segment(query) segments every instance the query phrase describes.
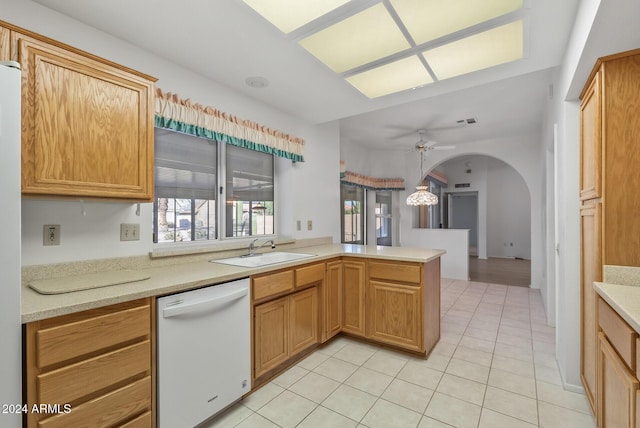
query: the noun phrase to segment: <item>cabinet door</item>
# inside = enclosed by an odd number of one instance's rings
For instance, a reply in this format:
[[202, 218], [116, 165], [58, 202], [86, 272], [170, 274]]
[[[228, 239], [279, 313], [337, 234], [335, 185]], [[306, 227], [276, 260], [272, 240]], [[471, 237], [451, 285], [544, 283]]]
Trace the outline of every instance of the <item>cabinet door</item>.
[[343, 272], [344, 276], [343, 289], [343, 331], [352, 334], [360, 336], [365, 336], [365, 292], [366, 270], [366, 262], [354, 260], [345, 260], [343, 263]]
[[371, 280], [369, 282], [370, 304], [369, 308], [370, 338], [394, 345], [401, 346], [406, 349], [412, 349], [418, 351], [422, 351], [421, 330], [422, 323], [421, 306], [421, 287], [414, 285], [407, 285]]
[[601, 270], [600, 231], [601, 203], [594, 203], [583, 206], [581, 211], [581, 295], [581, 378], [585, 389], [586, 395], [595, 414], [597, 413], [596, 404], [596, 396], [597, 338], [598, 327], [596, 294], [592, 285], [594, 281], [601, 281]]
[[293, 356], [310, 346], [319, 343], [318, 304], [318, 298], [317, 287], [313, 287], [306, 290], [291, 295], [289, 304], [290, 306], [290, 356]]
[[635, 427], [635, 417], [636, 393], [638, 389], [638, 381], [626, 367], [604, 335], [600, 332], [599, 339], [599, 360], [598, 383], [598, 401], [599, 407], [598, 416], [599, 428], [630, 428]]
[[583, 96], [581, 106], [581, 161], [580, 184], [580, 199], [584, 200], [601, 197], [601, 178], [602, 144], [601, 103], [601, 96], [600, 92], [601, 82], [601, 73], [597, 73], [594, 77], [592, 82]]
[[254, 307], [254, 378], [258, 377], [286, 360], [289, 355], [289, 298], [285, 297], [274, 301], [259, 305]]
[[327, 271], [324, 289], [323, 305], [324, 315], [324, 321], [323, 342], [339, 333], [342, 327], [342, 311], [343, 305], [342, 301], [343, 295], [343, 265], [342, 261], [336, 261], [327, 263]]
[[154, 151], [153, 143], [153, 82], [129, 71], [98, 59], [13, 32], [11, 42], [17, 46], [18, 59], [22, 66], [22, 190], [24, 194], [83, 196], [136, 200], [152, 200]]

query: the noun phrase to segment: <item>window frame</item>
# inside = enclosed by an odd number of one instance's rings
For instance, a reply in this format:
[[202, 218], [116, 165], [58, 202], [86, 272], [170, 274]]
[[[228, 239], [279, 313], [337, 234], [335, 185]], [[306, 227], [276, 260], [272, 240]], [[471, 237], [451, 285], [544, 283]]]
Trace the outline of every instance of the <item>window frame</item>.
[[[366, 218], [367, 208], [367, 192], [364, 188], [344, 183], [340, 183], [340, 205], [341, 239], [341, 243], [366, 245], [367, 217]], [[346, 235], [345, 222], [346, 217], [345, 206], [346, 199], [345, 198], [345, 189], [356, 189], [356, 191], [360, 190], [362, 193], [362, 199], [359, 201], [361, 206], [359, 215], [360, 217], [360, 224], [359, 231], [362, 239], [348, 241], [345, 239]]]

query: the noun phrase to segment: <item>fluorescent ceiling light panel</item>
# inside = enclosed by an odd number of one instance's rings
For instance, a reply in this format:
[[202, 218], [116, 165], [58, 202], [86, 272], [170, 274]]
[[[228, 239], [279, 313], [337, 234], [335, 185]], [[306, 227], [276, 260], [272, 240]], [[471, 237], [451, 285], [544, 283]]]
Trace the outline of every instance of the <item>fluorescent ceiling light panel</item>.
[[523, 21], [519, 20], [509, 24], [499, 27], [426, 51], [422, 53], [439, 81], [442, 80], [513, 61], [523, 58]]
[[390, 0], [393, 7], [413, 38], [416, 44], [421, 44], [489, 20], [523, 8], [523, 0], [484, 0], [480, 1], [458, 0]]
[[248, 5], [270, 22], [286, 34], [302, 26], [350, 1], [351, 0], [242, 0]]
[[372, 69], [346, 78], [348, 82], [365, 95], [370, 98], [374, 98], [408, 89], [425, 85], [434, 81], [431, 77], [420, 60], [417, 56], [412, 56], [407, 58]]
[[[340, 73], [409, 48], [410, 45], [382, 3], [378, 4], [331, 26], [300, 41], [301, 45], [336, 73]], [[306, 1], [298, 0], [302, 3]]]

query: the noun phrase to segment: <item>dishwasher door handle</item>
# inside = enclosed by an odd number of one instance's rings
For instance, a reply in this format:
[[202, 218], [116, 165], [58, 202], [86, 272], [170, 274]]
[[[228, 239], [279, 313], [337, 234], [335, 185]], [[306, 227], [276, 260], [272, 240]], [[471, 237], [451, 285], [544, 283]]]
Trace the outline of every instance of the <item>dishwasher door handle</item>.
[[242, 298], [248, 294], [248, 288], [243, 288], [243, 289], [230, 293], [226, 295], [207, 300], [200, 301], [188, 304], [178, 305], [166, 308], [163, 309], [163, 318], [168, 318], [181, 315], [198, 312], [201, 312], [214, 309], [227, 303]]

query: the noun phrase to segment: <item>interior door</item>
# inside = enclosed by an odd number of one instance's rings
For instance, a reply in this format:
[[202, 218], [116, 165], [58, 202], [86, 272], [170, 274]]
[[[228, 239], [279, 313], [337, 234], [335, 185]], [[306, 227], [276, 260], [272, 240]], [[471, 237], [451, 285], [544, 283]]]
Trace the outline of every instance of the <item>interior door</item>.
[[478, 196], [476, 191], [472, 193], [450, 193], [448, 198], [449, 204], [449, 228], [454, 229], [469, 229], [469, 250], [472, 255], [475, 249], [477, 255], [478, 239]]

